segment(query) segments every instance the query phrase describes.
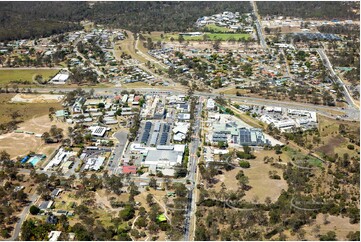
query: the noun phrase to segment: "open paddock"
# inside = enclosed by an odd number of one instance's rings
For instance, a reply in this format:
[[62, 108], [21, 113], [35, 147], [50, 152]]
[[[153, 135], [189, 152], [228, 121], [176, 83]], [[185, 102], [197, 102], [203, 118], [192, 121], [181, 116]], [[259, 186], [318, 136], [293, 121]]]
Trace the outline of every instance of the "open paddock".
[[19, 81], [19, 80], [23, 81], [27, 81], [31, 83], [35, 78], [36, 75], [41, 75], [43, 78], [43, 80], [48, 80], [52, 77], [56, 75], [55, 74], [59, 72], [59, 69], [42, 69], [32, 68], [24, 69], [18, 68], [10, 69], [6, 68], [8, 69], [0, 69], [0, 85], [5, 85], [11, 82], [12, 81]]

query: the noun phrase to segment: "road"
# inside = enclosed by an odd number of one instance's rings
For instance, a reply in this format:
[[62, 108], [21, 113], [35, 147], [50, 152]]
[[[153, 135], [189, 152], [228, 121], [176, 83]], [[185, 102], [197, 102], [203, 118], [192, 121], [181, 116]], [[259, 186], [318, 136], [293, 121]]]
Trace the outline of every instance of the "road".
[[19, 219], [15, 226], [15, 228], [13, 232], [13, 235], [9, 238], [5, 240], [9, 241], [13, 241], [18, 239], [21, 229], [22, 224], [26, 218], [29, 212], [30, 207], [37, 201], [40, 196], [41, 195], [32, 194], [30, 198], [30, 202], [23, 210], [19, 217]]
[[[348, 116], [343, 118], [343, 120], [354, 121], [360, 121], [359, 109], [351, 106], [345, 108], [317, 105], [309, 103], [303, 103], [291, 101], [280, 101], [276, 100], [253, 97], [243, 96], [239, 96], [228, 94], [224, 94], [224, 98], [228, 100], [247, 103], [249, 105], [269, 105], [287, 108], [295, 109], [299, 109], [318, 112], [318, 113], [330, 118], [335, 119], [337, 115], [334, 115], [333, 112], [339, 112], [341, 117], [342, 113]], [[187, 92], [180, 90], [172, 88], [173, 89], [158, 89], [154, 87], [152, 88], [138, 88], [137, 91], [144, 94], [155, 94], [164, 95], [173, 94], [171, 95], [187, 94]], [[104, 95], [115, 96], [114, 92], [119, 93], [124, 90], [130, 91], [135, 88], [116, 88], [82, 88], [83, 90], [88, 92], [92, 89], [95, 89], [95, 93]], [[78, 88], [33, 88], [32, 90], [41, 93], [64, 93], [72, 91]], [[217, 93], [205, 93], [196, 91], [193, 96], [199, 96], [207, 98], [210, 97], [212, 99], [220, 95]]]
[[354, 101], [345, 84], [341, 79], [335, 72], [324, 50], [325, 49], [317, 49], [317, 51], [321, 58], [325, 67], [329, 70], [332, 76], [332, 80], [337, 83], [343, 88], [343, 92], [346, 100], [349, 106], [350, 106], [357, 109], [357, 106]]
[[291, 73], [288, 60], [287, 61], [287, 56], [284, 50], [285, 49], [282, 49], [282, 53], [284, 58], [287, 72], [288, 76], [288, 77], [292, 78], [294, 76], [291, 76]]
[[260, 41], [260, 43], [263, 49], [267, 50], [268, 48], [268, 47], [265, 40], [264, 35], [261, 24], [260, 19], [258, 12], [257, 5], [255, 1], [251, 1], [251, 2], [253, 9], [254, 14], [257, 19], [256, 20], [255, 24], [257, 29], [258, 37]]
[[[195, 178], [197, 173], [197, 163], [198, 159], [197, 154], [198, 148], [200, 145], [200, 140], [198, 135], [201, 127], [201, 121], [200, 123], [202, 107], [203, 98], [199, 96], [199, 102], [194, 113], [195, 121], [193, 128], [194, 128], [193, 132], [194, 136], [190, 145], [189, 152], [190, 156], [189, 163], [189, 167], [187, 179], [191, 181], [192, 187], [190, 187], [188, 194], [188, 199], [186, 215], [185, 222], [185, 231], [184, 240], [187, 241], [194, 239], [194, 238], [191, 238], [191, 231], [192, 226], [195, 222], [196, 197], [195, 195], [196, 189], [196, 182]], [[193, 237], [193, 232], [192, 236]]]
[[114, 136], [118, 141], [113, 152], [113, 157], [112, 161], [109, 161], [108, 166], [108, 168], [110, 172], [110, 174], [120, 174], [119, 169], [122, 156], [123, 156], [124, 150], [128, 142], [127, 136], [128, 138], [128, 132], [126, 131], [122, 131], [114, 133]]

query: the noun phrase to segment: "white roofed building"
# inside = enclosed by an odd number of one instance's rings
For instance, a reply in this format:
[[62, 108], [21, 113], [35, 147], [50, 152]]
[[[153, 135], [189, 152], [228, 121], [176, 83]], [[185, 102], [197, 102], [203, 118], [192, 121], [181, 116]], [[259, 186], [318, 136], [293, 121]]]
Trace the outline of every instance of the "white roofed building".
[[50, 80], [50, 83], [57, 84], [65, 84], [69, 78], [70, 75], [67, 73], [59, 73]]

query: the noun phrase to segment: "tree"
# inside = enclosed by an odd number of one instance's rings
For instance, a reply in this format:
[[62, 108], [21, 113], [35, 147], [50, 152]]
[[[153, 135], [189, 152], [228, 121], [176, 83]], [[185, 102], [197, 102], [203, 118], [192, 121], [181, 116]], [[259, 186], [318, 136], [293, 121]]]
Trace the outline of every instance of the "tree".
[[217, 52], [220, 48], [221, 40], [219, 39], [218, 39], [213, 43], [213, 47]]
[[146, 199], [147, 203], [151, 206], [154, 202], [153, 199], [153, 195], [149, 193], [149, 195], [148, 193]]
[[129, 204], [127, 204], [119, 213], [119, 218], [123, 220], [121, 221], [128, 221], [134, 217], [135, 211], [133, 206]]
[[349, 241], [360, 241], [360, 231], [356, 231], [354, 232], [350, 231], [347, 235], [348, 236], [346, 236]]
[[149, 187], [153, 188], [154, 189], [158, 188], [157, 187], [157, 180], [153, 177], [152, 177], [149, 182]]
[[37, 215], [40, 211], [40, 210], [37, 206], [33, 205], [30, 207], [30, 213], [33, 215]]
[[325, 235], [321, 235], [320, 237], [320, 241], [335, 241], [337, 240], [336, 235], [337, 234], [333, 231], [328, 231]]
[[178, 40], [179, 43], [183, 43], [185, 40], [183, 36], [184, 35], [179, 35]]
[[17, 118], [22, 116], [19, 114], [19, 111], [15, 111], [10, 114], [10, 115], [12, 119], [12, 120], [16, 121]]
[[187, 187], [182, 183], [177, 183], [179, 182], [175, 183], [174, 182], [173, 187], [175, 190], [175, 194], [180, 197], [186, 197], [188, 192]]
[[244, 173], [241, 169], [236, 176], [237, 181], [238, 179], [239, 184], [243, 190], [247, 190], [249, 181], [247, 175], [246, 177]]

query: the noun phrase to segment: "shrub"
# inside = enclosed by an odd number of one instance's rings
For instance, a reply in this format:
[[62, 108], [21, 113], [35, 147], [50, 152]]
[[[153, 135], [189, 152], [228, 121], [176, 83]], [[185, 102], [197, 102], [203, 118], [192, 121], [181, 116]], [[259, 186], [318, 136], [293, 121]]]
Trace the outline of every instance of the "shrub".
[[350, 144], [346, 146], [348, 147], [347, 148], [351, 150], [354, 150], [354, 145]]
[[242, 160], [242, 161], [239, 162], [240, 167], [245, 168], [250, 168], [250, 163], [247, 161]]

